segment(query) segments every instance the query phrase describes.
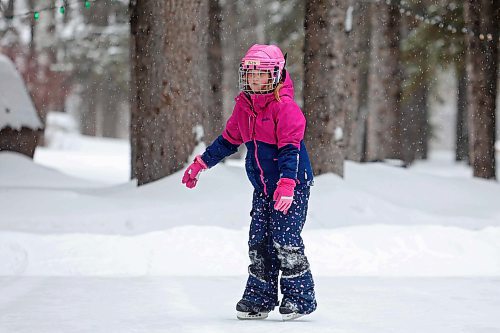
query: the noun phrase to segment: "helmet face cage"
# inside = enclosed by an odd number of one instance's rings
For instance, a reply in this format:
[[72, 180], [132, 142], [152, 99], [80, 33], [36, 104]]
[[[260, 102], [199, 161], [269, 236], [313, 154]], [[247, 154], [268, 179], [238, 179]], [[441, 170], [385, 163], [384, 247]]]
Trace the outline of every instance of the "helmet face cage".
[[280, 82], [281, 78], [281, 71], [279, 67], [283, 67], [284, 63], [281, 66], [277, 63], [272, 61], [252, 60], [247, 59], [241, 62], [239, 70], [239, 89], [242, 91], [253, 94], [264, 94], [272, 92]]

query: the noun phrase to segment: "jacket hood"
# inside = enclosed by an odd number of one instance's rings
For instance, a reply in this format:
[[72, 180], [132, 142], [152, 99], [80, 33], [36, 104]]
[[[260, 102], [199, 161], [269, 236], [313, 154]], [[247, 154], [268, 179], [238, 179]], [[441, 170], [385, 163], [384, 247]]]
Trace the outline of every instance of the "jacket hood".
[[287, 96], [291, 98], [292, 100], [294, 97], [294, 86], [288, 71], [286, 71], [285, 75], [285, 79], [283, 83], [283, 85], [280, 91], [280, 97]]

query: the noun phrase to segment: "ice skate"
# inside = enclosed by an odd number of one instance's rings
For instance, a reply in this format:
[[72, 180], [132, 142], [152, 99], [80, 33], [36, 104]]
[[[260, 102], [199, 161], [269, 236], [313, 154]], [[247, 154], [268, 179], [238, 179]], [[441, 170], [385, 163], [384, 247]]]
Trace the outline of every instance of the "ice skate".
[[249, 301], [241, 299], [237, 304], [236, 307], [237, 314], [237, 318], [241, 320], [250, 320], [263, 319], [267, 318], [270, 311], [269, 310], [260, 308], [259, 306]]
[[279, 307], [279, 311], [282, 316], [283, 321], [288, 321], [296, 319], [301, 317], [305, 315], [306, 314], [303, 314], [299, 313], [297, 307], [293, 304], [287, 302], [283, 304]]

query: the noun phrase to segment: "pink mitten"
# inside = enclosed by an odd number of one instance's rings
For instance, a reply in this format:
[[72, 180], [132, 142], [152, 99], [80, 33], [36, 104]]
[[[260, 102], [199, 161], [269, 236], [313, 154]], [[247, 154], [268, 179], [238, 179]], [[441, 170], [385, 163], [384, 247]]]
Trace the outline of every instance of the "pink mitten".
[[278, 186], [274, 193], [273, 198], [276, 202], [273, 208], [287, 214], [288, 209], [291, 207], [293, 201], [294, 189], [296, 185], [295, 180], [287, 178], [282, 178], [277, 182]]
[[194, 188], [196, 185], [200, 171], [207, 169], [208, 167], [204, 161], [202, 160], [200, 155], [199, 155], [195, 157], [194, 161], [186, 170], [183, 176], [182, 181], [183, 184], [186, 184], [186, 187], [190, 188]]

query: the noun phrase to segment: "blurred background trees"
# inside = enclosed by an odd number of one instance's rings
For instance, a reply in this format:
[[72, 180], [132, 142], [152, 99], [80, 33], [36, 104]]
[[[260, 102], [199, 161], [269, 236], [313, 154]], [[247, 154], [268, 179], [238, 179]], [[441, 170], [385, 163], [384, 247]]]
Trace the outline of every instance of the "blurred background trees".
[[403, 166], [411, 165], [415, 160], [427, 158], [432, 149], [454, 149], [456, 160], [469, 162], [476, 177], [495, 178], [495, 155], [498, 66], [499, 12], [498, 1], [411, 0], [337, 1], [261, 0], [144, 1], [128, 0], [0, 0], [0, 51], [12, 58], [25, 79], [40, 116], [44, 120], [48, 112], [64, 112], [78, 120], [81, 134], [131, 139], [133, 176], [145, 183], [179, 170], [187, 161], [195, 145], [201, 142], [208, 144], [218, 135], [231, 111], [237, 91], [237, 67], [242, 54], [254, 43], [275, 43], [288, 53], [288, 69], [295, 83], [296, 97], [308, 120], [306, 141], [316, 173], [333, 172], [342, 176], [344, 159], [362, 162], [395, 159]]
[[104, 0], [95, 1], [9, 0], [13, 7], [12, 16], [4, 14], [0, 21], [0, 42], [1, 52], [7, 54], [16, 64], [26, 81], [37, 109], [44, 121], [49, 111], [67, 112], [77, 119], [80, 126], [80, 133], [88, 135], [121, 138], [128, 138], [129, 129], [129, 90], [130, 74], [129, 39], [130, 31], [128, 7], [128, 1]]

